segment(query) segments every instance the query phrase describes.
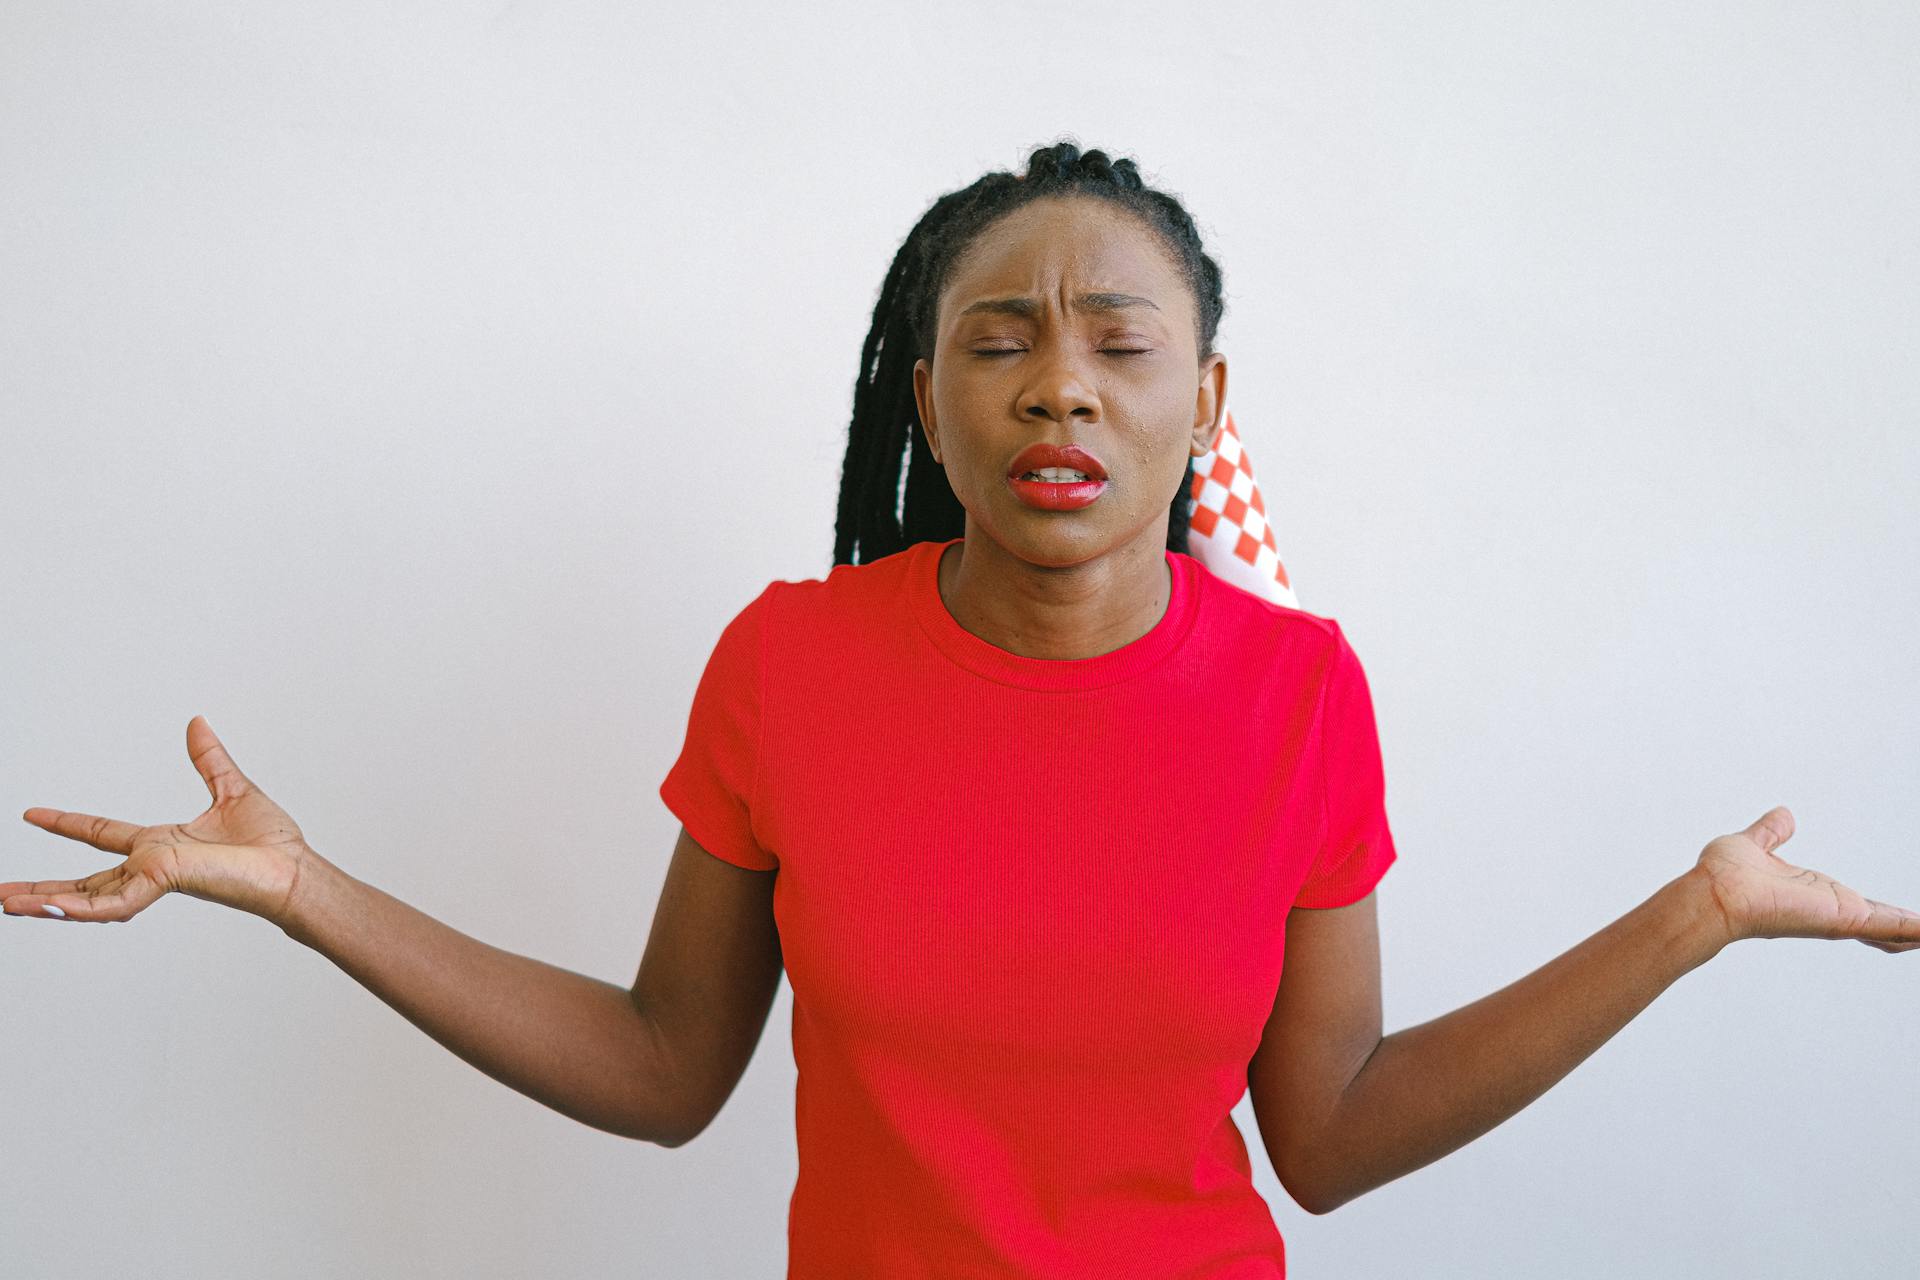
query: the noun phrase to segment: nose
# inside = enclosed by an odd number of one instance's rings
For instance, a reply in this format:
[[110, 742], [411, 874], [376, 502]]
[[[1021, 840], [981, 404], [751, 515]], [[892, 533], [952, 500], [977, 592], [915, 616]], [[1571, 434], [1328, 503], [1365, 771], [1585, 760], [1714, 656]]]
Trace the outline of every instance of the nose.
[[1101, 413], [1100, 400], [1089, 380], [1083, 377], [1077, 363], [1056, 345], [1051, 355], [1030, 364], [1034, 374], [1021, 390], [1020, 415], [1038, 420], [1064, 421], [1071, 417], [1087, 421], [1098, 421]]

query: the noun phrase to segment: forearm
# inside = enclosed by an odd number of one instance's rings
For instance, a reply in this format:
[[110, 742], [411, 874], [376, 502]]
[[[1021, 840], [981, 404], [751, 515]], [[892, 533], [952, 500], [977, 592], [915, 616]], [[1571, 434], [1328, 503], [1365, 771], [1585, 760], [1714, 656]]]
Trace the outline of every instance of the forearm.
[[1682, 875], [1622, 917], [1552, 961], [1510, 985], [1451, 1013], [1386, 1036], [1346, 1089], [1318, 1133], [1302, 1179], [1318, 1212], [1324, 1212], [1455, 1151], [1517, 1113], [1573, 1070], [1682, 975], [1710, 959], [1723, 944], [1722, 925], [1695, 878]]
[[655, 1026], [622, 987], [479, 942], [312, 854], [303, 860], [281, 926], [286, 935], [319, 952], [423, 1031], [484, 1074], [574, 1119], [607, 1132], [669, 1146], [681, 1141], [666, 1087], [670, 1066]]

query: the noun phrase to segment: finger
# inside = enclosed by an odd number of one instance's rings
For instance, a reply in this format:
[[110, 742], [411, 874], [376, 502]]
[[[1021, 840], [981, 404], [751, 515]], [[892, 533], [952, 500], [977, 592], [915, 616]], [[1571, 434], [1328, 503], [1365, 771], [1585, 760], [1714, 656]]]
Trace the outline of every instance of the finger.
[[1920, 945], [1920, 913], [1875, 900], [1865, 899], [1871, 910], [1867, 923], [1854, 936], [1867, 941], [1900, 945]]
[[1784, 806], [1775, 806], [1767, 811], [1746, 828], [1743, 834], [1766, 852], [1772, 852], [1791, 838], [1795, 830], [1795, 825], [1790, 811]]
[[10, 913], [22, 915], [30, 904], [12, 900], [32, 896], [40, 899], [54, 894], [81, 892], [82, 881], [70, 880], [50, 881], [0, 883], [0, 904], [11, 904]]
[[51, 919], [53, 913], [43, 911], [48, 898], [56, 894], [77, 892], [79, 881], [44, 881], [40, 882], [14, 882], [0, 885], [0, 909], [9, 915], [22, 916], [44, 915]]
[[21, 814], [24, 820], [43, 829], [87, 844], [102, 851], [125, 855], [130, 852], [134, 836], [144, 828], [136, 824], [94, 815], [33, 806]]
[[129, 874], [121, 866], [75, 881], [16, 882], [0, 885], [0, 908], [13, 915], [71, 919], [82, 922], [103, 922], [128, 919], [165, 892], [147, 876]]
[[0, 902], [26, 894], [37, 894], [43, 898], [48, 894], [70, 894], [99, 891], [115, 885], [125, 874], [125, 863], [102, 871], [97, 871], [78, 881], [8, 881], [0, 884]]
[[59, 895], [42, 904], [61, 910], [67, 920], [85, 923], [122, 922], [137, 914], [162, 896], [165, 891], [146, 876], [121, 876], [88, 892]]
[[238, 768], [203, 716], [195, 715], [187, 727], [187, 748], [191, 759], [205, 782], [214, 801], [235, 798], [252, 789], [252, 784]]

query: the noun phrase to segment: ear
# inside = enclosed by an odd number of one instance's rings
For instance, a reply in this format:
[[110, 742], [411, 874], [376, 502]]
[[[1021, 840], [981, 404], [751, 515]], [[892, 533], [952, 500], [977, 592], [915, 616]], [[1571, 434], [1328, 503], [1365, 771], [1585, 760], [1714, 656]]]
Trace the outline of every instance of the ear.
[[1216, 353], [1202, 363], [1196, 395], [1196, 406], [1193, 426], [1191, 456], [1200, 457], [1213, 448], [1224, 421], [1227, 383], [1227, 362], [1224, 354]]
[[932, 371], [930, 362], [923, 358], [916, 360], [913, 370], [913, 388], [920, 420], [923, 426], [929, 448], [937, 462], [941, 462], [931, 394], [931, 383]]

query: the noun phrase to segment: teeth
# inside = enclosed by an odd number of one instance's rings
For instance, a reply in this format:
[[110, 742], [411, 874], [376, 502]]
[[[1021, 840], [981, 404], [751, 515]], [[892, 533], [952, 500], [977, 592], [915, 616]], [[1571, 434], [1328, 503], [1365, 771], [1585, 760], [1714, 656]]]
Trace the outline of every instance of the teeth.
[[1084, 481], [1090, 479], [1087, 474], [1079, 471], [1065, 468], [1047, 468], [1037, 471], [1028, 471], [1022, 478], [1036, 478], [1051, 482], [1061, 482]]

